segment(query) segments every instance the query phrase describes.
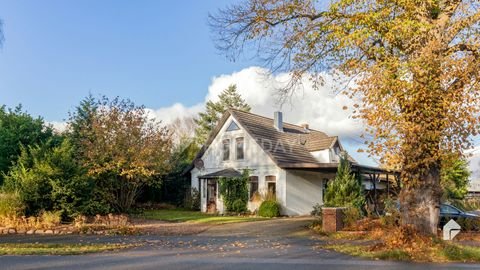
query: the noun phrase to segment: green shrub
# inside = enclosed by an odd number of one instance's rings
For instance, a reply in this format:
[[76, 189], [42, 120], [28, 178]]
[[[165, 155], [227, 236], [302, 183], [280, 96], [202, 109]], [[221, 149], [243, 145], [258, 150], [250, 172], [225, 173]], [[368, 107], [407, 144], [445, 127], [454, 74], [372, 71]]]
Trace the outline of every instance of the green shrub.
[[200, 193], [198, 189], [194, 188], [193, 188], [189, 191], [191, 192], [187, 192], [184, 203], [184, 207], [187, 209], [196, 210], [200, 210]]
[[396, 205], [395, 201], [390, 198], [386, 198], [384, 202], [385, 207], [384, 211], [384, 215], [380, 217], [381, 224], [388, 227], [398, 226], [400, 223], [400, 217], [401, 219], [400, 213]]
[[311, 211], [311, 215], [315, 217], [321, 217], [322, 215], [322, 205], [321, 205], [318, 203], [313, 206], [313, 210]]
[[5, 178], [3, 189], [9, 192], [13, 192], [18, 193], [20, 199], [25, 206], [25, 214], [29, 216], [37, 216], [43, 211], [53, 211], [62, 210], [65, 219], [69, 219], [79, 214], [91, 215], [107, 213], [109, 209], [107, 198], [96, 185], [96, 181], [87, 175], [86, 169], [81, 166], [78, 161], [72, 143], [67, 139], [58, 145], [53, 147], [49, 144], [45, 144], [37, 146], [31, 146], [27, 148], [22, 148], [21, 154], [16, 162], [11, 168], [8, 175]]
[[[241, 177], [221, 177], [219, 180], [219, 192], [222, 197], [225, 207], [227, 212], [241, 213], [246, 211], [247, 203], [249, 199], [248, 184], [249, 174], [249, 170], [244, 170]], [[234, 203], [238, 204], [234, 207]], [[243, 210], [239, 212], [238, 210]], [[241, 201], [242, 203], [238, 202]]]
[[275, 201], [271, 200], [267, 200], [263, 202], [262, 203], [259, 208], [258, 215], [264, 217], [276, 217], [280, 215], [280, 205]]
[[245, 201], [241, 199], [238, 199], [234, 201], [232, 205], [232, 212], [239, 213], [245, 213], [247, 210], [247, 205]]
[[20, 197], [17, 193], [0, 193], [0, 217], [8, 218], [22, 216], [24, 212], [25, 207]]
[[343, 210], [343, 222], [345, 227], [351, 227], [355, 225], [357, 221], [361, 219], [363, 216], [362, 212], [357, 208], [355, 207], [350, 207]]
[[62, 213], [62, 211], [44, 211], [40, 213], [40, 218], [43, 225], [48, 228], [59, 225], [61, 221]]
[[462, 230], [467, 231], [476, 231], [480, 230], [480, 218], [463, 218], [461, 217], [457, 219], [456, 222], [461, 226]]

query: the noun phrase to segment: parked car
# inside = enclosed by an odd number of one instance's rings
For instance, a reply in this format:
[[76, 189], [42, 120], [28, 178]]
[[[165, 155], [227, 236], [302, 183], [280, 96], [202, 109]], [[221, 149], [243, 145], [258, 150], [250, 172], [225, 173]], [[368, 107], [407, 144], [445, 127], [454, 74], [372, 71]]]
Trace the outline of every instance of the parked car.
[[[468, 212], [466, 212], [454, 206], [447, 204], [441, 204], [440, 207], [440, 219], [439, 224], [440, 228], [444, 228], [442, 227], [451, 219], [455, 220], [456, 222], [458, 219], [462, 219], [474, 221], [476, 222], [473, 222], [480, 225], [480, 216], [476, 214]], [[474, 226], [476, 230], [480, 229], [478, 226]]]

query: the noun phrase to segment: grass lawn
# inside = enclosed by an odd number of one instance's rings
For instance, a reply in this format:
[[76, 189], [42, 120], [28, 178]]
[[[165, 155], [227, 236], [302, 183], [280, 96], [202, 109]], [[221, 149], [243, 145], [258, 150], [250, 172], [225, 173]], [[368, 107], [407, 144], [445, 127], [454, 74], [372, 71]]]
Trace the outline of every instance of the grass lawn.
[[235, 216], [220, 216], [209, 214], [204, 213], [197, 211], [193, 211], [177, 209], [171, 210], [163, 209], [161, 210], [145, 210], [143, 214], [138, 215], [138, 217], [149, 219], [166, 221], [173, 222], [189, 222], [193, 223], [214, 224], [212, 225], [230, 223], [247, 222], [265, 220], [268, 218], [255, 217]]
[[107, 251], [110, 251], [134, 247], [137, 245], [129, 244], [50, 244], [28, 243], [7, 243], [5, 244], [0, 244], [0, 255], [74, 255]]
[[456, 244], [446, 244], [440, 247], [433, 246], [422, 251], [420, 257], [414, 257], [406, 251], [400, 249], [384, 250], [380, 250], [376, 251], [372, 250], [370, 246], [365, 246], [346, 243], [336, 244], [323, 246], [323, 248], [333, 250], [341, 253], [372, 259], [391, 260], [408, 261], [431, 262], [480, 262], [480, 248], [476, 247], [464, 246]]

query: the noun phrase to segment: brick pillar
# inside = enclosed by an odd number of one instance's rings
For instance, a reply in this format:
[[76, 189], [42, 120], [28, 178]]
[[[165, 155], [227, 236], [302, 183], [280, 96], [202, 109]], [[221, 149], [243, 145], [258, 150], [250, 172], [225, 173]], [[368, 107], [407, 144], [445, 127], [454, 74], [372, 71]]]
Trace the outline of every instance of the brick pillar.
[[323, 207], [322, 210], [322, 228], [324, 232], [336, 232], [342, 230], [344, 225], [343, 222], [343, 212], [345, 208]]

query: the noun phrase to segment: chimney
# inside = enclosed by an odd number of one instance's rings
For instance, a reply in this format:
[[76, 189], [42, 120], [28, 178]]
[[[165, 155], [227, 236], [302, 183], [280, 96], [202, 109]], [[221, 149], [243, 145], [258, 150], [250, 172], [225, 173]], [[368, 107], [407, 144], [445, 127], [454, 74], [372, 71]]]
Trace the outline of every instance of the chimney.
[[304, 123], [300, 125], [305, 131], [308, 131], [309, 129], [309, 124], [305, 123]]
[[274, 127], [279, 131], [283, 132], [283, 117], [282, 112], [278, 111], [274, 112]]

